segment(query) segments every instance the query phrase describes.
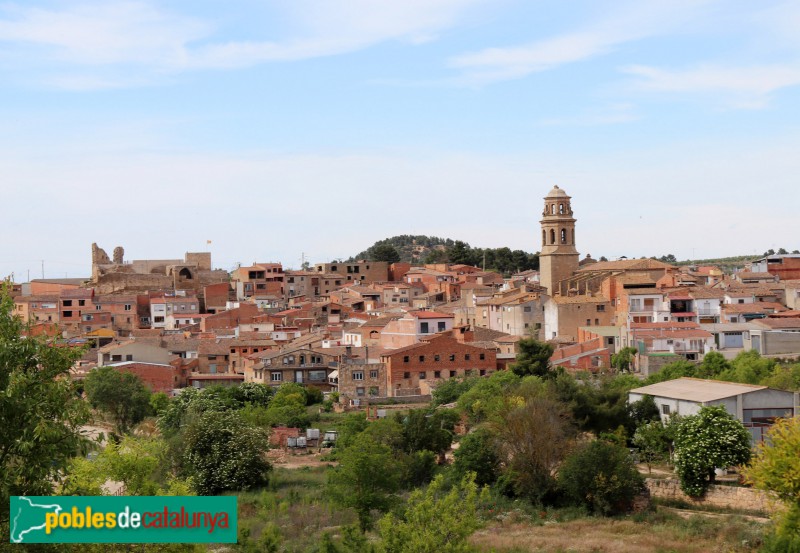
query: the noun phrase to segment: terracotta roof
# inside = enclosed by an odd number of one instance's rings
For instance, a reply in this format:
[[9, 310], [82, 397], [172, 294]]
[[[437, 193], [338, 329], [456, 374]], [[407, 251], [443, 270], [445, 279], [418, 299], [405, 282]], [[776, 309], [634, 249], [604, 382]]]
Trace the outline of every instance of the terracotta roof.
[[656, 329], [686, 329], [699, 328], [698, 323], [692, 322], [661, 322], [639, 323], [633, 322], [629, 325], [631, 329], [641, 330]]
[[772, 330], [795, 330], [800, 329], [800, 319], [796, 318], [765, 318], [752, 321], [753, 324], [764, 326]]
[[449, 314], [441, 313], [433, 311], [414, 311], [407, 314], [411, 316], [420, 319], [429, 319], [448, 318], [452, 318], [455, 316], [453, 314]]
[[699, 329], [669, 330], [670, 329], [661, 330], [637, 330], [632, 333], [635, 339], [651, 338], [649, 339], [660, 338], [710, 338], [713, 336], [710, 332], [697, 328]]
[[577, 272], [619, 271], [649, 270], [668, 269], [675, 267], [669, 264], [652, 259], [628, 259], [624, 260], [599, 262], [579, 268]]
[[551, 299], [558, 304], [584, 304], [605, 303], [610, 301], [601, 295], [588, 296], [582, 295], [577, 295], [575, 296], [555, 296]]
[[753, 302], [755, 303], [735, 304], [722, 304], [722, 309], [725, 312], [740, 313], [771, 313], [775, 312], [786, 311], [785, 307], [778, 303], [772, 302]]

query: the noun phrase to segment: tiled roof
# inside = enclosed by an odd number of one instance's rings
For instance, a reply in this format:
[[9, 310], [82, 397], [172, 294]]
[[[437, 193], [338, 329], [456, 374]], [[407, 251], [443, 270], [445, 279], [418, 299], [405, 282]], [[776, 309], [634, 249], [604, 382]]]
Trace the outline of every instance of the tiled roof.
[[629, 260], [607, 261], [594, 263], [582, 268], [578, 269], [578, 272], [617, 271], [650, 270], [675, 268], [669, 264], [652, 259], [627, 259]]
[[763, 326], [773, 330], [795, 330], [800, 329], [800, 319], [796, 318], [765, 318], [752, 321], [754, 324]]
[[411, 316], [420, 319], [431, 319], [448, 318], [452, 318], [455, 316], [453, 314], [449, 314], [441, 313], [433, 311], [414, 311], [407, 313]]
[[575, 296], [554, 296], [552, 299], [558, 304], [584, 304], [605, 303], [610, 301], [601, 295], [585, 296], [587, 295], [577, 295]]

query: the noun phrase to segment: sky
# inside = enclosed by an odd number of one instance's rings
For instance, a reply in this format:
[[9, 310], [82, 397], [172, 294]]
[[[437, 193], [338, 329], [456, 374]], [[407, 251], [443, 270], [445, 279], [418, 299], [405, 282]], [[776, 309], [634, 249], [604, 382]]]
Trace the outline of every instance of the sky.
[[424, 234], [463, 240], [473, 245], [538, 251], [543, 197], [556, 184], [573, 196], [578, 251], [611, 258], [674, 254], [680, 259], [762, 254], [768, 248], [800, 249], [800, 3], [728, 0], [569, 1], [505, 0], [141, 0], [121, 1], [13, 0], [0, 2], [0, 188], [5, 209], [0, 221], [0, 275], [14, 275], [15, 280], [89, 276], [93, 241], [108, 252], [123, 245], [126, 260], [182, 258], [186, 251], [211, 251], [215, 268], [233, 269], [239, 263], [279, 261], [289, 268], [353, 256], [378, 240], [398, 234]]

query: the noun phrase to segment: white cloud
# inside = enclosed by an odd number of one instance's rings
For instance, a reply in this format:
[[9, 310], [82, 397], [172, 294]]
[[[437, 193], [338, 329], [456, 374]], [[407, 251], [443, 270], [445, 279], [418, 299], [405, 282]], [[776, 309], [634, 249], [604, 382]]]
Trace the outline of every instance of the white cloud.
[[770, 94], [784, 88], [800, 85], [800, 63], [796, 64], [779, 64], [735, 67], [731, 66], [708, 65], [682, 70], [668, 70], [645, 66], [632, 66], [622, 69], [626, 73], [640, 78], [638, 85], [642, 89], [661, 92], [692, 94], [707, 94], [720, 95], [724, 103], [732, 107], [754, 109], [766, 107], [770, 99]]
[[[286, 5], [274, 5], [274, 15], [286, 20], [284, 27], [293, 29], [293, 36], [276, 40], [222, 40], [213, 22], [161, 10], [148, 3], [139, 1], [116, 1], [85, 3], [57, 10], [11, 4], [0, 11], [0, 43], [7, 43], [2, 56], [7, 64], [14, 63], [26, 67], [44, 66], [44, 82], [73, 89], [116, 87], [146, 83], [164, 74], [188, 69], [235, 68], [276, 61], [289, 61], [348, 53], [390, 40], [399, 40], [417, 44], [435, 39], [439, 33], [456, 24], [467, 9], [485, 0], [296, 0]], [[100, 67], [137, 66], [137, 74], [124, 77], [102, 73]], [[95, 74], [86, 74], [86, 66], [95, 67]], [[76, 66], [84, 71], [72, 71]]]
[[626, 5], [611, 15], [594, 22], [583, 29], [524, 45], [511, 47], [495, 47], [454, 57], [450, 61], [450, 66], [463, 70], [465, 82], [472, 84], [481, 84], [524, 77], [533, 73], [549, 70], [562, 65], [586, 60], [612, 52], [622, 44], [661, 34], [673, 29], [677, 23], [689, 18], [709, 2], [701, 0], [639, 2]]
[[[162, 67], [180, 64], [185, 55], [186, 44], [209, 34], [210, 27], [197, 19], [162, 12], [145, 3], [124, 1], [75, 5], [61, 11], [16, 6], [6, 7], [4, 16], [0, 21], [0, 41], [8, 43], [17, 48], [17, 53], [35, 59], [30, 61], [48, 60], [85, 65], [101, 65], [126, 63], [141, 64], [152, 64]], [[32, 52], [24, 47], [38, 47], [42, 51]], [[7, 59], [13, 55], [6, 52]]]

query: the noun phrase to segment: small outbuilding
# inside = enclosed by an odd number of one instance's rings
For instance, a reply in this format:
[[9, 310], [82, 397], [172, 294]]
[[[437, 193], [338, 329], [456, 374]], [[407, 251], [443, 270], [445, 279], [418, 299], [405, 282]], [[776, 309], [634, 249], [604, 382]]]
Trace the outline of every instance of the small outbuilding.
[[634, 389], [629, 392], [629, 403], [635, 402], [647, 395], [652, 396], [664, 422], [673, 413], [683, 416], [697, 414], [703, 406], [722, 406], [750, 430], [754, 443], [763, 440], [764, 434], [777, 418], [800, 416], [800, 393], [774, 389], [764, 386], [683, 377]]

